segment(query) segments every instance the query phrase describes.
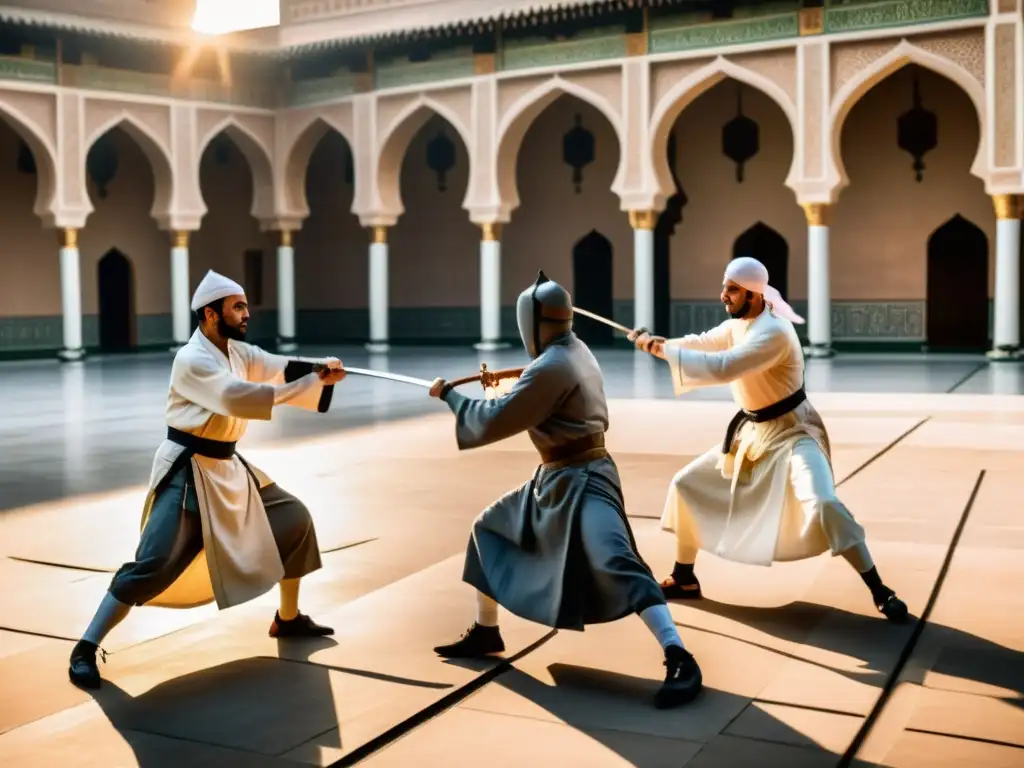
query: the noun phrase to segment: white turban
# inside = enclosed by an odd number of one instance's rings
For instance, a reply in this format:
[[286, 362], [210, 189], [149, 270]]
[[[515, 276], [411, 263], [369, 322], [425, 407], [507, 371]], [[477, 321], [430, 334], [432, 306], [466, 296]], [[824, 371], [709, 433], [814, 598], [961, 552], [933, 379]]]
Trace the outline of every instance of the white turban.
[[210, 270], [197, 287], [191, 302], [191, 311], [196, 311], [215, 301], [234, 295], [244, 295], [245, 292], [241, 285], [230, 279]]
[[737, 257], [730, 262], [725, 271], [725, 279], [733, 282], [747, 290], [756, 293], [763, 294], [766, 301], [774, 313], [795, 323], [801, 323], [805, 322], [782, 297], [778, 290], [768, 284], [768, 272], [766, 267], [756, 259], [749, 257]]

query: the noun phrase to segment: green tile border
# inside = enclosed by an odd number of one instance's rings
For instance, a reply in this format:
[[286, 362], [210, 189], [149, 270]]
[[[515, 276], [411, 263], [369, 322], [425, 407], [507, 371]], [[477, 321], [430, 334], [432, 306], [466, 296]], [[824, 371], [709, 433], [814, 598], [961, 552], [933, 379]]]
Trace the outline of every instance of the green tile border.
[[987, 15], [989, 11], [989, 0], [883, 0], [876, 2], [853, 3], [827, 6], [824, 15], [824, 33], [863, 31], [894, 26], [901, 26], [974, 17]]

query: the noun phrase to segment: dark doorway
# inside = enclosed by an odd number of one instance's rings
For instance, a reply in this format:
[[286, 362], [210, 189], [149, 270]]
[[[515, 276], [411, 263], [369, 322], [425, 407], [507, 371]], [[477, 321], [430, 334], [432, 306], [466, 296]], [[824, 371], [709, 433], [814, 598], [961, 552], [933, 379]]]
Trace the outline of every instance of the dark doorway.
[[985, 233], [976, 225], [957, 214], [934, 231], [929, 237], [927, 247], [927, 315], [926, 342], [929, 350], [950, 351], [974, 351], [987, 349], [989, 338], [988, 263], [988, 242]]
[[101, 350], [105, 352], [120, 352], [130, 350], [133, 346], [133, 334], [132, 330], [134, 312], [132, 267], [126, 256], [116, 249], [112, 249], [103, 256], [98, 265], [99, 309], [99, 334]]
[[[612, 319], [613, 315], [613, 277], [612, 266], [613, 250], [610, 241], [596, 230], [592, 231], [577, 242], [573, 249], [574, 282], [573, 303], [593, 313]], [[573, 328], [578, 337], [590, 346], [611, 346], [614, 340], [613, 329], [592, 319], [576, 315], [573, 319]]]
[[768, 272], [770, 284], [779, 291], [783, 298], [788, 300], [788, 245], [785, 239], [775, 230], [759, 221], [740, 235], [735, 241], [732, 259], [745, 256], [755, 258], [765, 266]]
[[677, 191], [667, 200], [666, 207], [659, 216], [654, 232], [654, 278], [655, 284], [654, 307], [654, 333], [663, 336], [671, 336], [671, 240], [677, 226], [683, 219], [682, 211], [688, 200], [677, 175], [676, 164], [676, 147], [675, 134], [671, 133], [669, 138], [667, 151], [669, 168]]

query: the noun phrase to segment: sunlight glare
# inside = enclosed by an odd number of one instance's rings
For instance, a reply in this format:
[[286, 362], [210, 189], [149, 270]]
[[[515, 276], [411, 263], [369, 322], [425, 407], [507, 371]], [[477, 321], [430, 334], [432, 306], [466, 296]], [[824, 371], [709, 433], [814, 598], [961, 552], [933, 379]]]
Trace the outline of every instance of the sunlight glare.
[[203, 34], [216, 35], [238, 31], [279, 25], [279, 0], [198, 0], [192, 25], [192, 29]]

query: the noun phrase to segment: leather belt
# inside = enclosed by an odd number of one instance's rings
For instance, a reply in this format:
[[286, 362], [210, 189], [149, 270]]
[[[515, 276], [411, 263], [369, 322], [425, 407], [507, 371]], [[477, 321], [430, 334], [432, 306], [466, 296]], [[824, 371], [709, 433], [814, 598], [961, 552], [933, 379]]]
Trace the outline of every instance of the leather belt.
[[237, 443], [209, 439], [196, 436], [169, 426], [167, 433], [167, 439], [185, 448], [190, 453], [210, 458], [226, 460], [235, 455]]
[[564, 444], [540, 451], [543, 465], [558, 464], [564, 466], [582, 461], [592, 460], [606, 454], [604, 433], [593, 433]]
[[722, 454], [728, 454], [731, 450], [736, 434], [742, 425], [748, 422], [761, 423], [777, 419], [793, 411], [807, 399], [805, 390], [802, 386], [800, 389], [778, 402], [757, 410], [750, 410], [742, 409], [735, 414], [728, 426], [722, 448]]

